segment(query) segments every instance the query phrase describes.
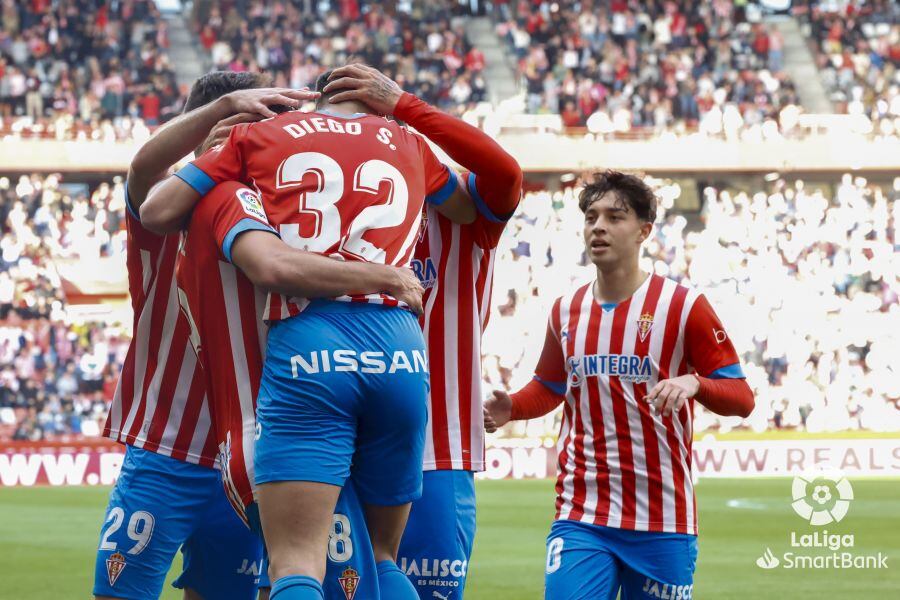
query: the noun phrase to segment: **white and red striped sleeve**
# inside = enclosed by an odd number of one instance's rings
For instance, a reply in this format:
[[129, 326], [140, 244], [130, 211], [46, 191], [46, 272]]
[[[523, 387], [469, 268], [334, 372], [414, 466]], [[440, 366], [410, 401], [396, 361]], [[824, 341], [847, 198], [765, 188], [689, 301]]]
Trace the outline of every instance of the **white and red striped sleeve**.
[[132, 208], [126, 191], [127, 265], [129, 288], [134, 312], [133, 335], [104, 428], [103, 435], [117, 441], [190, 462], [211, 466], [215, 464], [216, 454], [204, 384], [189, 344], [189, 327], [179, 308], [175, 282], [175, 270], [180, 240], [180, 234], [159, 236], [145, 229]]

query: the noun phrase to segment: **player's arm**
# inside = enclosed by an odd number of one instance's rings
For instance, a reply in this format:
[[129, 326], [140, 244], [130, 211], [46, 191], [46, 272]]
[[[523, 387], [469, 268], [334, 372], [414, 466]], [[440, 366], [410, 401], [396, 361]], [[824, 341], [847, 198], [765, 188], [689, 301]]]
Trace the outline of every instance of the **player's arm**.
[[246, 177], [243, 158], [245, 140], [250, 123], [244, 123], [233, 126], [225, 142], [211, 149], [152, 188], [146, 200], [140, 208], [140, 220], [147, 229], [156, 233], [171, 233], [184, 228], [194, 207], [200, 199], [215, 188], [218, 183], [243, 181]]
[[341, 261], [292, 248], [275, 235], [273, 231], [250, 230], [236, 237], [226, 255], [256, 286], [265, 291], [307, 298], [316, 298], [384, 292], [407, 304], [417, 313], [421, 313], [423, 288], [412, 270], [371, 263]]
[[685, 325], [685, 347], [689, 366], [696, 372], [658, 382], [644, 399], [652, 403], [657, 413], [666, 416], [677, 413], [689, 399], [694, 398], [711, 411], [723, 416], [733, 416], [748, 417], [753, 410], [755, 404], [752, 391], [747, 384], [736, 352], [720, 321], [704, 296], [700, 295], [694, 303]]
[[492, 397], [486, 400], [483, 409], [486, 432], [490, 433], [512, 420], [525, 420], [540, 417], [550, 413], [565, 400], [566, 384], [565, 360], [558, 333], [559, 322], [555, 318], [558, 314], [559, 300], [556, 301], [546, 333], [544, 345], [535, 372], [534, 378], [520, 390], [512, 394], [499, 390], [494, 390]]
[[403, 93], [393, 111], [394, 116], [408, 123], [440, 147], [456, 162], [469, 171], [467, 186], [468, 194], [462, 195], [459, 202], [468, 201], [470, 197], [479, 213], [490, 221], [506, 221], [511, 217], [521, 196], [522, 172], [517, 161], [495, 141], [481, 130], [426, 103], [412, 94]]
[[[330, 101], [335, 102], [354, 100], [363, 102], [382, 114], [389, 114], [409, 124], [439, 146], [455, 161], [480, 179], [478, 189], [480, 195], [470, 194], [461, 186], [455, 189], [437, 210], [455, 222], [470, 222], [472, 201], [482, 214], [490, 219], [506, 220], [514, 210], [521, 194], [522, 172], [517, 162], [483, 131], [443, 112], [401, 89], [394, 81], [375, 69], [364, 65], [349, 65], [334, 70], [329, 83], [324, 89], [325, 93], [340, 90]], [[474, 190], [471, 181], [467, 191]]]
[[153, 186], [164, 179], [173, 165], [183, 157], [198, 149], [223, 140], [233, 126], [239, 123], [256, 121], [276, 115], [271, 106], [284, 105], [296, 108], [302, 101], [317, 97], [318, 93], [305, 90], [294, 90], [282, 88], [263, 88], [236, 91], [225, 95], [199, 108], [179, 116], [160, 128], [136, 153], [129, 167], [127, 182], [131, 210], [138, 212]]
[[411, 94], [403, 92], [397, 83], [374, 68], [364, 65], [354, 64], [335, 69], [331, 75], [329, 84], [323, 89], [325, 93], [342, 90], [332, 98], [331, 102], [354, 100], [363, 102], [382, 114], [391, 115], [409, 124], [439, 146], [455, 161], [469, 171], [477, 175], [490, 178], [492, 188], [483, 190], [483, 194], [490, 195], [496, 214], [501, 215], [512, 212], [517, 204], [521, 190], [522, 173], [517, 161], [483, 131], [439, 110]]

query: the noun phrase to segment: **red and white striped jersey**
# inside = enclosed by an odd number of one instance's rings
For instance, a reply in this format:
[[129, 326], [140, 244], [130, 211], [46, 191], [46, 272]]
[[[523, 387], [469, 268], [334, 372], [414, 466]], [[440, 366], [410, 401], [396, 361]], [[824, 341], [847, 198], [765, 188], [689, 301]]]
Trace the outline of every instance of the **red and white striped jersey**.
[[558, 445], [557, 517], [624, 529], [697, 534], [696, 506], [691, 474], [693, 400], [672, 417], [657, 416], [642, 398], [660, 380], [695, 372], [702, 376], [725, 377], [742, 376], [738, 358], [722, 325], [704, 296], [668, 279], [651, 274], [630, 299], [615, 305], [602, 305], [595, 300], [590, 283], [557, 300], [551, 312], [546, 340], [535, 376], [549, 387], [565, 388], [566, 399]]
[[[489, 317], [496, 247], [506, 222], [481, 213], [471, 225], [460, 225], [452, 222], [429, 205], [426, 209], [424, 233], [416, 246], [412, 267], [425, 288], [423, 301], [424, 312], [420, 319], [428, 349], [430, 376], [429, 412], [424, 459], [424, 470], [449, 469], [479, 471], [484, 470], [484, 434], [482, 404], [481, 338]], [[473, 175], [468, 177], [468, 187], [471, 194]]]
[[189, 462], [214, 467], [217, 455], [203, 379], [189, 341], [189, 325], [179, 309], [175, 283], [175, 271], [181, 234], [158, 236], [143, 228], [129, 205], [126, 217], [127, 237], [127, 267], [129, 288], [134, 316], [133, 335], [103, 431], [103, 435], [119, 442]]
[[226, 494], [238, 513], [246, 521], [244, 509], [253, 499], [253, 456], [256, 402], [262, 371], [267, 329], [262, 320], [266, 294], [256, 289], [247, 277], [230, 263], [231, 245], [239, 234], [253, 230], [274, 231], [265, 220], [257, 194], [239, 183], [227, 182], [217, 186], [198, 203], [192, 214], [177, 271], [178, 292], [181, 306], [191, 326], [191, 340], [201, 364], [208, 393]]
[[[267, 217], [286, 244], [298, 249], [355, 260], [399, 266], [409, 265], [426, 197], [437, 203], [451, 194], [457, 181], [437, 158], [422, 137], [385, 118], [362, 113], [352, 116], [320, 112], [308, 113], [293, 111], [260, 122], [235, 126], [226, 142], [201, 156], [178, 174], [186, 181], [206, 182], [194, 188], [201, 189], [211, 182], [240, 181], [256, 189], [264, 200]], [[308, 305], [308, 299], [270, 295], [266, 317], [270, 322], [294, 316]], [[380, 293], [367, 296], [341, 296], [336, 300], [398, 304], [396, 300]]]

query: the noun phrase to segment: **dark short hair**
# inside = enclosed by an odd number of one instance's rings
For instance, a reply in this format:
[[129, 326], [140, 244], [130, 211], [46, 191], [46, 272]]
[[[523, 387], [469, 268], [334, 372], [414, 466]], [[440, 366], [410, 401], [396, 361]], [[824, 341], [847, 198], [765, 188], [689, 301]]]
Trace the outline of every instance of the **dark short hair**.
[[611, 170], [600, 173], [594, 173], [591, 182], [586, 184], [579, 195], [579, 207], [582, 212], [586, 212], [590, 205], [610, 192], [615, 192], [616, 202], [629, 208], [643, 221], [652, 223], [656, 220], [657, 204], [657, 199], [652, 189], [637, 176]]
[[186, 113], [210, 103], [224, 95], [239, 90], [265, 87], [271, 84], [271, 77], [265, 73], [222, 71], [215, 71], [206, 74], [197, 79], [192, 86], [183, 110]]
[[331, 97], [337, 94], [341, 90], [334, 90], [326, 94], [324, 91], [325, 86], [329, 83], [329, 78], [333, 72], [334, 69], [328, 69], [317, 77], [314, 86], [314, 91], [322, 93], [321, 95], [317, 100], [317, 106], [323, 105], [326, 101], [330, 101]]

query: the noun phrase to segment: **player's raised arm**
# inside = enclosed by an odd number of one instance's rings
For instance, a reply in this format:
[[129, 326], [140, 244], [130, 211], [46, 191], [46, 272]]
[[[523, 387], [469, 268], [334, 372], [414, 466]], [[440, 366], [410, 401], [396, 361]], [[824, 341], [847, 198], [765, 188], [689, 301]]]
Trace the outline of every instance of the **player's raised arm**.
[[[412, 94], [404, 93], [394, 81], [375, 69], [362, 65], [350, 65], [333, 70], [330, 83], [323, 89], [326, 94], [339, 90], [331, 101], [356, 100], [364, 103], [381, 114], [392, 115], [406, 122], [439, 146], [455, 161], [476, 176], [484, 179], [485, 183], [479, 182], [478, 193], [471, 197], [480, 212], [486, 216], [504, 220], [514, 211], [521, 193], [522, 172], [514, 158], [482, 131], [429, 105]], [[461, 189], [449, 197], [439, 210], [453, 220], [457, 211], [464, 211], [469, 201], [468, 195]]]
[[516, 160], [483, 131], [441, 111], [409, 93], [405, 93], [395, 82], [377, 70], [367, 66], [355, 64], [334, 69], [330, 77], [331, 81], [324, 89], [325, 93], [342, 90], [334, 95], [331, 101], [356, 100], [361, 101], [380, 113], [393, 116], [409, 124], [447, 152], [452, 159], [468, 170], [478, 175], [488, 176], [505, 194], [494, 194], [498, 200], [505, 199], [508, 209], [514, 209], [521, 191], [522, 172]]
[[284, 106], [295, 109], [303, 101], [317, 97], [318, 93], [305, 90], [294, 90], [282, 88], [267, 88], [245, 89], [236, 91], [195, 107], [194, 102], [203, 102], [203, 90], [195, 85], [183, 114], [161, 127], [136, 153], [129, 168], [128, 185], [130, 208], [135, 211], [139, 211], [152, 187], [165, 178], [173, 165], [184, 156], [196, 151], [200, 154], [213, 144], [223, 142], [233, 126], [239, 123], [256, 121], [276, 115], [274, 108]]

